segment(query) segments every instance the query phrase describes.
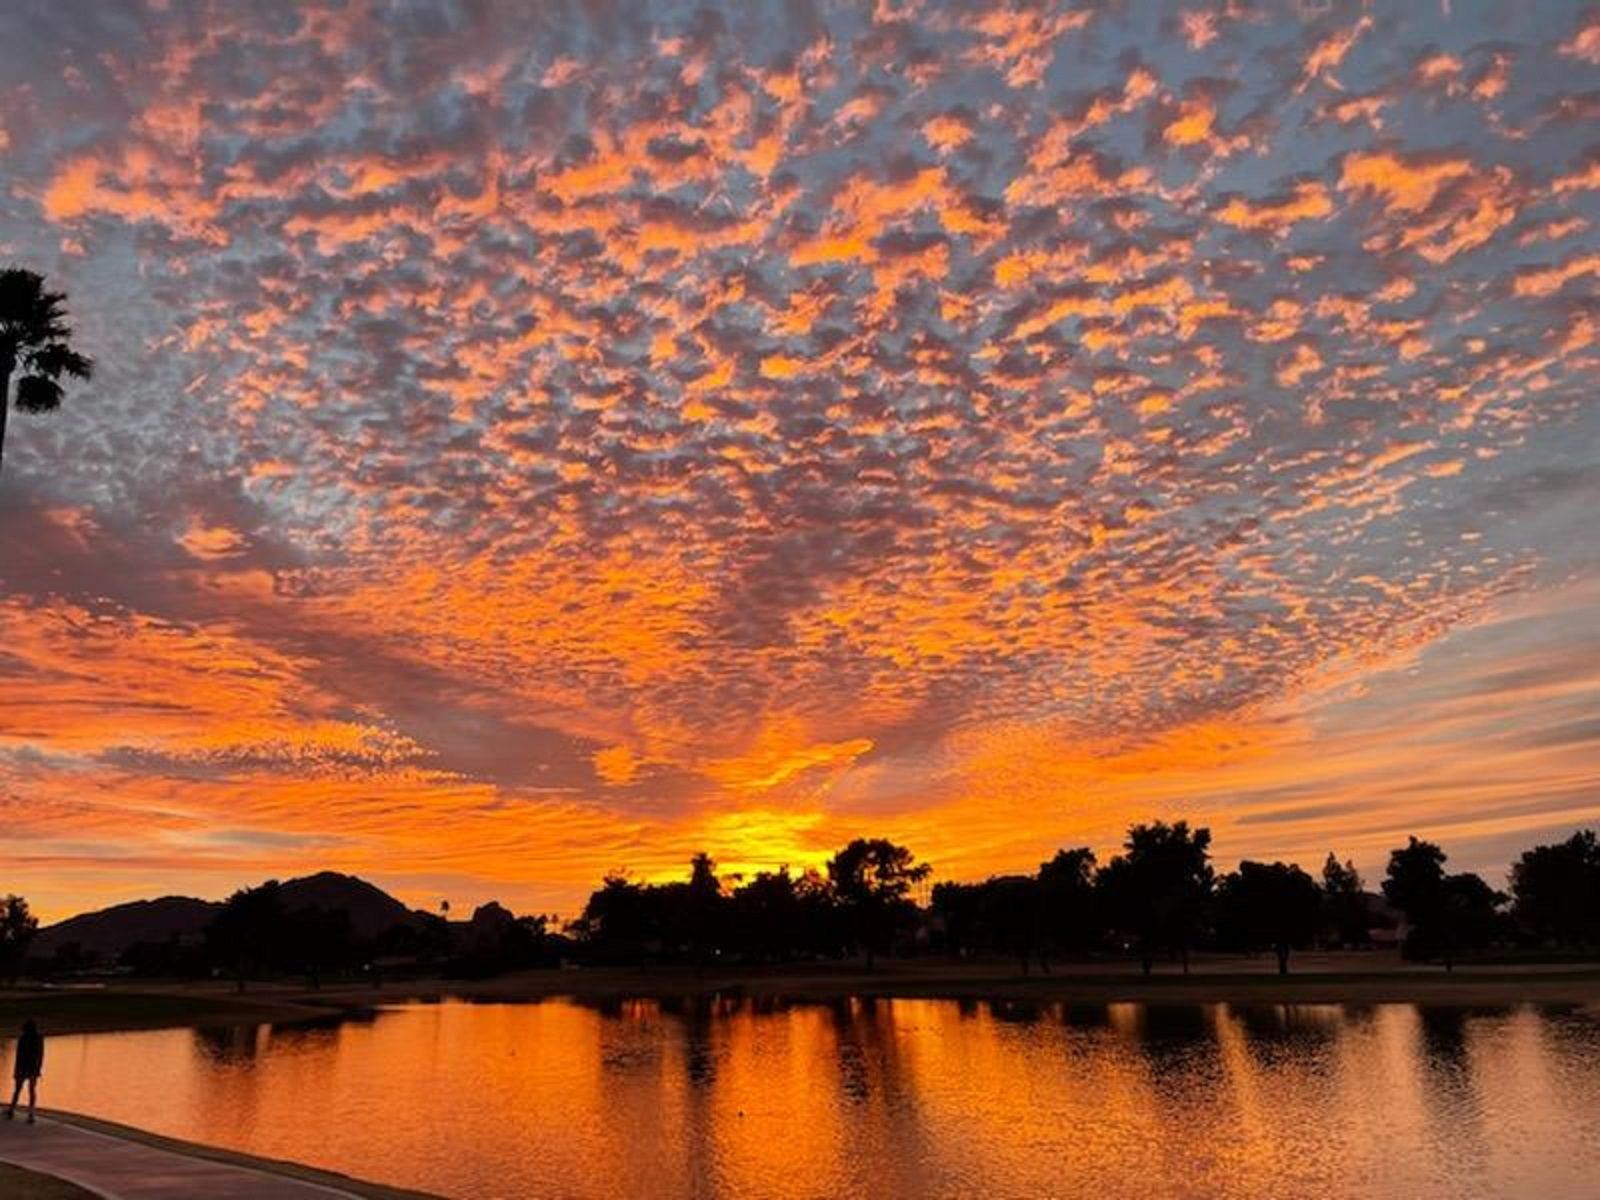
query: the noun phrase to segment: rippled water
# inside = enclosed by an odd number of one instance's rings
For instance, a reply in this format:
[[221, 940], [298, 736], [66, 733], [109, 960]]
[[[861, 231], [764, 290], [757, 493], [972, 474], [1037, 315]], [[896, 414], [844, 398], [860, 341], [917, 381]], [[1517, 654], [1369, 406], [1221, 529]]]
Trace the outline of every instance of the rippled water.
[[1600, 1196], [1600, 1019], [1577, 1012], [1424, 1010], [1411, 1007], [1029, 1007], [904, 1000], [760, 1009], [741, 1004], [671, 1007], [641, 1002], [601, 1009], [572, 1003], [414, 1005], [335, 1025], [93, 1035], [52, 1039], [44, 1088], [46, 1102], [178, 1136], [460, 1197], [775, 1197], [894, 1196], [1218, 1197], [1589, 1198]]

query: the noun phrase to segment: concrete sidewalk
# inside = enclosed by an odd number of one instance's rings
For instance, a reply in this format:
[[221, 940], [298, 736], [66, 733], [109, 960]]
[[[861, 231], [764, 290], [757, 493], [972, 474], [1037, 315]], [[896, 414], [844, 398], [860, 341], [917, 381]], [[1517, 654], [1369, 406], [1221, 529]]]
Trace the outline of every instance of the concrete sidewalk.
[[40, 1116], [36, 1125], [27, 1125], [20, 1111], [15, 1121], [5, 1121], [0, 1114], [0, 1160], [61, 1178], [112, 1200], [359, 1200], [355, 1193], [240, 1165], [233, 1165], [185, 1155]]

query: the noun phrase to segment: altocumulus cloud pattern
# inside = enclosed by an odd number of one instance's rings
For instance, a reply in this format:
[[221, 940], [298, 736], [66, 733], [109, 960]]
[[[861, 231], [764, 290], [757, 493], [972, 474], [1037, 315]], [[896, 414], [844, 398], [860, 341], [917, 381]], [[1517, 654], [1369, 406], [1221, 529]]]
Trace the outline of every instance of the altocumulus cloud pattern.
[[854, 832], [892, 831], [953, 875], [1030, 865], [1065, 839], [1108, 845], [1131, 813], [1208, 818], [1237, 852], [1374, 857], [1407, 827], [1446, 836], [1463, 867], [1597, 811], [1600, 565], [1582, 517], [1596, 502], [1600, 11], [1581, 4], [1164, 5], [390, 2], [295, 4], [20, 1], [0, 14], [0, 253], [64, 285], [98, 378], [53, 421], [14, 421], [0, 497], [0, 800], [30, 896], [206, 888], [309, 859], [366, 871], [420, 897], [441, 889], [566, 905], [608, 866], [664, 871], [704, 844], [734, 869], [808, 863]]

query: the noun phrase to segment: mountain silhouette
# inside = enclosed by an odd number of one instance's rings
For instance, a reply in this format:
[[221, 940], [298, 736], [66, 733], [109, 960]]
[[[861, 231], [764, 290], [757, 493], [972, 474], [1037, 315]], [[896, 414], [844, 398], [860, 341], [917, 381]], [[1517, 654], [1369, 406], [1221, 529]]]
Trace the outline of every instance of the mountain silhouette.
[[75, 916], [41, 929], [32, 944], [31, 951], [36, 957], [49, 957], [62, 947], [77, 944], [83, 952], [107, 961], [114, 960], [130, 946], [140, 943], [165, 943], [175, 938], [181, 941], [199, 937], [221, 907], [218, 903], [182, 896], [169, 896], [156, 899], [135, 901]]
[[[30, 949], [35, 957], [49, 957], [59, 949], [73, 944], [104, 962], [114, 961], [132, 946], [143, 943], [198, 940], [222, 906], [220, 902], [180, 896], [130, 902], [87, 913], [41, 928]], [[284, 910], [291, 912], [313, 907], [348, 913], [352, 933], [361, 938], [375, 938], [397, 925], [414, 924], [419, 915], [372, 883], [351, 875], [327, 871], [282, 882], [279, 894]]]
[[325, 870], [310, 876], [283, 881], [279, 894], [284, 910], [290, 912], [316, 907], [332, 911], [344, 911], [350, 916], [352, 933], [361, 938], [376, 937], [398, 924], [411, 924], [415, 918], [413, 911], [378, 887], [358, 877]]

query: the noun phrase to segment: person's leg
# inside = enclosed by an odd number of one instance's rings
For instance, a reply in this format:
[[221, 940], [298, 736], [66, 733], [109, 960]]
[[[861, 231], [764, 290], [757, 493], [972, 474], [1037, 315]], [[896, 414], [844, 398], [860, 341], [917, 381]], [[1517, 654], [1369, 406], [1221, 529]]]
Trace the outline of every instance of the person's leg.
[[31, 1124], [35, 1123], [35, 1113], [37, 1089], [37, 1077], [33, 1077], [28, 1080], [28, 1109], [27, 1122]]
[[23, 1085], [23, 1081], [18, 1077], [14, 1082], [14, 1088], [10, 1103], [7, 1109], [6, 1115], [6, 1119], [13, 1119], [15, 1115], [15, 1110]]

